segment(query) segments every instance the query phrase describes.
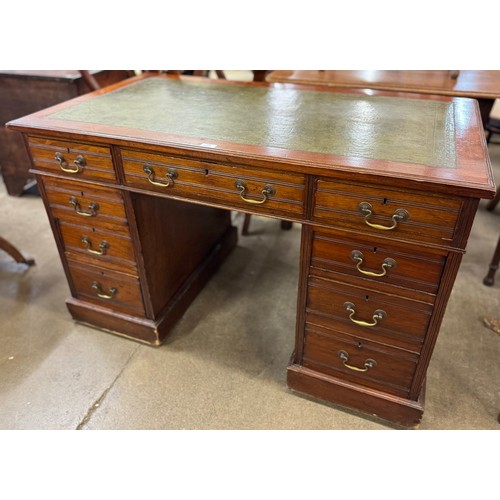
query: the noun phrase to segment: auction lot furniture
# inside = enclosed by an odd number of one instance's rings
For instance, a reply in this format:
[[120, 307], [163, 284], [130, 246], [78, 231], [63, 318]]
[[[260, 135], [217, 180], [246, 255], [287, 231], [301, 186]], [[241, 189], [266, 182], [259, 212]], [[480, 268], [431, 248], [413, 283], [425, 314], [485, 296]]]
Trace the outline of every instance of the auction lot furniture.
[[24, 133], [72, 294], [66, 303], [75, 320], [158, 346], [235, 243], [237, 236], [228, 216], [230, 210], [259, 214], [302, 224], [301, 254], [295, 348], [288, 369], [287, 384], [294, 390], [409, 426], [417, 425], [423, 413], [426, 372], [480, 198], [494, 196], [495, 188], [476, 101], [469, 99], [369, 96], [360, 91], [338, 93], [334, 90], [192, 78], [157, 76], [130, 80], [14, 121], [8, 126]]
[[445, 71], [427, 70], [309, 70], [290, 71], [281, 70], [272, 72], [265, 77], [271, 82], [283, 82], [299, 84], [324, 85], [334, 87], [360, 88], [402, 92], [406, 93], [411, 92], [426, 94], [474, 98], [478, 100], [484, 127], [488, 119], [495, 100], [500, 97], [500, 71], [476, 70]]
[[[0, 70], [0, 170], [9, 195], [19, 196], [34, 183], [34, 176], [29, 173], [30, 163], [21, 135], [5, 129], [4, 124], [8, 121], [75, 97], [91, 90], [80, 71], [76, 70]], [[103, 86], [111, 84], [132, 76], [129, 71], [119, 70], [112, 70], [98, 71], [93, 70], [88, 74]]]

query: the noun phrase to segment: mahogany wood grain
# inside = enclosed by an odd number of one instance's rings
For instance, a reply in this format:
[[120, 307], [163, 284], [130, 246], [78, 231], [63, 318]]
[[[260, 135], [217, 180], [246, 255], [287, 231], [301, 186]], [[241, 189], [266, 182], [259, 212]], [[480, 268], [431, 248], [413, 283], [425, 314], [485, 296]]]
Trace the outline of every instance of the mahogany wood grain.
[[[120, 190], [80, 183], [54, 177], [45, 176], [43, 181], [47, 197], [48, 205], [54, 217], [77, 224], [86, 224], [90, 219], [94, 226], [110, 231], [117, 231], [128, 234], [128, 223], [123, 204], [123, 200]], [[78, 213], [77, 208], [70, 202], [73, 198], [78, 204], [78, 210], [87, 214], [95, 214], [89, 216]], [[97, 204], [95, 208], [92, 208], [93, 204]]]
[[[100, 228], [92, 226], [91, 221], [87, 221], [83, 224], [78, 225], [64, 221], [58, 219], [58, 225], [67, 257], [72, 260], [93, 265], [102, 265], [109, 269], [120, 271], [137, 276], [137, 267], [133, 244], [130, 235], [120, 233], [116, 231], [107, 231]], [[102, 252], [100, 255], [94, 252]]]
[[237, 238], [237, 231], [233, 226], [224, 236], [200, 265], [182, 285], [167, 306], [158, 317], [154, 319], [143, 318], [107, 308], [71, 297], [66, 300], [66, 304], [74, 320], [132, 340], [143, 342], [149, 345], [158, 346], [162, 344], [169, 333], [201, 290], [224, 261], [236, 244]]
[[[115, 182], [116, 178], [110, 149], [107, 147], [62, 141], [56, 141], [35, 137], [31, 137], [28, 141], [34, 167], [34, 170], [42, 172], [44, 171], [58, 174], [69, 178]], [[60, 155], [63, 161], [67, 163], [63, 168], [73, 170], [78, 170], [75, 172], [67, 172], [62, 169], [60, 162], [56, 159], [56, 155]], [[82, 162], [80, 167], [75, 162]]]
[[[405, 239], [413, 239], [440, 244], [453, 244], [455, 228], [462, 205], [460, 198], [454, 197], [437, 197], [424, 192], [399, 191], [390, 187], [380, 188], [367, 185], [356, 185], [319, 179], [315, 199], [313, 221], [327, 221], [337, 226], [351, 228], [372, 235], [389, 235], [393, 237]], [[358, 206], [362, 203], [370, 203], [372, 215], [368, 219], [369, 223], [389, 227], [393, 225], [392, 217], [398, 209], [406, 210], [409, 215], [408, 219], [398, 222], [397, 226], [391, 231], [370, 227], [365, 220], [365, 215]]]
[[[338, 377], [365, 386], [386, 391], [390, 394], [407, 397], [410, 389], [418, 359], [418, 355], [386, 345], [322, 328], [308, 325], [306, 328], [303, 361], [304, 367]], [[348, 355], [345, 362], [340, 356], [341, 351]], [[375, 361], [371, 366], [370, 361]]]
[[[311, 277], [308, 284], [308, 291], [307, 312], [314, 317], [314, 322], [328, 328], [374, 340], [381, 339], [393, 339], [391, 343], [418, 353], [424, 339], [433, 309], [431, 305], [410, 300], [400, 296], [394, 296], [351, 286], [334, 281]], [[376, 310], [382, 310], [387, 314], [384, 318], [379, 320], [375, 327], [361, 326], [353, 321], [374, 322], [373, 317]], [[355, 312], [350, 320], [350, 312], [343, 306], [347, 302], [351, 302], [354, 306]]]
[[176, 293], [186, 281], [202, 264], [231, 228], [230, 211], [183, 203], [173, 200], [133, 194], [132, 200], [145, 270], [147, 286], [151, 298], [153, 315], [157, 317], [168, 305]]
[[[231, 163], [300, 173], [348, 179], [366, 179], [368, 183], [385, 184], [389, 178], [392, 186], [427, 190], [431, 192], [449, 193], [451, 187], [456, 195], [475, 196], [489, 198], [494, 196], [495, 186], [476, 101], [455, 99], [454, 112], [457, 164], [455, 169], [432, 168], [426, 165], [412, 164], [410, 171], [407, 164], [395, 161], [390, 162], [357, 157], [300, 151], [217, 140], [208, 147], [200, 145], [200, 138], [167, 134], [158, 132], [91, 123], [86, 123], [84, 128], [80, 122], [46, 117], [71, 105], [83, 103], [102, 93], [117, 90], [148, 77], [132, 78], [91, 94], [78, 97], [67, 103], [56, 105], [11, 123], [10, 128], [29, 133], [42, 128], [52, 136], [94, 142], [97, 136], [105, 136], [108, 143], [133, 148], [142, 148], [146, 145], [154, 145], [154, 150], [168, 154], [178, 155], [181, 143], [183, 157], [225, 163], [230, 156]], [[269, 85], [264, 83], [241, 82], [203, 79], [208, 87], [222, 85], [242, 87]], [[316, 87], [306, 90], [354, 95], [367, 95], [363, 90], [351, 89], [340, 92], [336, 89]], [[178, 80], [177, 76], [154, 76], [168, 80]], [[424, 99], [428, 96], [412, 96], [408, 99]], [[301, 87], [291, 87], [302, 92]], [[446, 101], [452, 98], [441, 97]]]
[[[138, 280], [123, 273], [79, 263], [74, 261], [68, 260], [70, 273], [74, 288], [76, 291], [75, 298], [83, 300], [119, 311], [143, 317], [145, 312], [140, 285]], [[98, 284], [101, 289], [96, 289], [92, 284]], [[99, 295], [109, 296], [109, 298], [101, 297]], [[110, 290], [115, 289], [114, 293]]]
[[[200, 161], [195, 161], [149, 153], [122, 150], [125, 185], [155, 191], [180, 198], [191, 198], [208, 202], [214, 201], [232, 208], [249, 208], [257, 212], [270, 210], [277, 214], [289, 214], [301, 217], [304, 210], [304, 194], [305, 176], [270, 170], [266, 170], [228, 164], [224, 165]], [[262, 190], [271, 185], [275, 192], [261, 206], [250, 203], [241, 198], [240, 191], [235, 185], [237, 180], [243, 181], [247, 188], [244, 197], [255, 202], [263, 199]], [[175, 178], [170, 180], [167, 175], [172, 169], [175, 173]], [[152, 169], [153, 175], [146, 173], [144, 167]], [[164, 184], [164, 186], [158, 186], [152, 182]]]
[[[341, 233], [330, 231], [326, 232], [315, 232], [313, 236], [313, 246], [310, 273], [325, 277], [338, 275], [335, 279], [367, 288], [372, 288], [404, 296], [425, 302], [433, 303], [435, 295], [438, 291], [443, 268], [446, 261], [447, 253], [440, 251], [431, 252], [425, 250], [419, 251], [417, 255], [414, 250], [403, 245], [371, 237], [368, 244], [366, 236], [356, 239]], [[383, 265], [385, 259], [393, 259], [396, 266], [386, 269], [386, 274], [382, 276], [368, 276], [360, 271], [370, 272], [376, 274], [383, 274], [384, 270]], [[352, 257], [352, 252], [360, 252], [362, 256], [362, 264], [358, 265], [358, 261]]]
[[421, 389], [420, 393], [416, 399], [410, 399], [390, 394], [385, 390], [378, 390], [347, 381], [341, 378], [332, 376], [300, 365], [292, 364], [287, 368], [287, 384], [292, 390], [327, 401], [332, 402], [350, 409], [358, 410], [364, 414], [369, 414], [376, 417], [390, 421], [405, 427], [417, 427], [420, 423], [424, 411], [425, 387]]
[[[110, 161], [116, 178], [70, 178], [56, 169], [43, 167], [44, 149], [32, 144], [33, 164], [73, 295], [66, 303], [74, 319], [154, 345], [159, 345], [236, 242], [236, 230], [230, 225], [229, 209], [303, 223], [302, 232], [295, 349], [287, 372], [290, 388], [406, 425], [416, 425], [422, 416], [426, 372], [480, 199], [496, 193], [477, 103], [471, 100], [409, 94], [407, 99], [382, 92], [221, 81], [155, 76], [152, 82], [140, 77], [14, 121], [9, 126], [49, 145], [67, 144], [68, 154], [86, 147], [89, 155]], [[121, 297], [135, 297], [113, 308], [111, 298], [97, 301], [88, 294], [88, 276], [115, 277], [131, 285]], [[97, 236], [115, 234], [118, 253], [107, 257], [90, 255], [78, 246], [81, 231], [90, 229]], [[376, 273], [385, 257], [393, 258], [398, 264], [384, 276], [365, 276], [350, 255], [353, 249], [363, 253], [362, 269]], [[234, 182], [245, 180], [250, 200], [258, 200], [264, 185], [269, 184], [277, 191], [257, 206], [242, 199]], [[346, 350], [354, 366], [362, 369], [366, 353], [378, 356], [377, 369], [360, 372], [347, 368], [337, 351]], [[393, 139], [403, 124], [407, 130], [422, 131], [415, 144]], [[88, 217], [77, 214], [69, 201], [73, 196], [86, 212], [94, 201], [100, 206]], [[390, 226], [397, 209], [405, 209], [410, 216], [387, 231], [372, 224]], [[374, 312], [382, 308], [387, 315], [371, 327]], [[170, 168], [176, 169], [170, 186], [159, 186], [150, 181], [166, 183]], [[360, 202], [371, 203], [372, 215], [360, 212]], [[165, 97], [167, 88], [184, 99]], [[182, 107], [187, 98], [201, 107]], [[344, 307], [347, 301], [355, 305], [355, 314]], [[157, 112], [169, 104], [172, 113]], [[118, 262], [130, 263], [118, 270]]]

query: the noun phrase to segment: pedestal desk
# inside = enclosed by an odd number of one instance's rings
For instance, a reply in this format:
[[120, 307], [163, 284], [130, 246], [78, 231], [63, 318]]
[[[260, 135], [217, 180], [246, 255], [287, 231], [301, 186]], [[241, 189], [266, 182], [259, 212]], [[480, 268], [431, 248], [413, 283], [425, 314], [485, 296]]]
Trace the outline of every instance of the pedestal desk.
[[294, 390], [378, 416], [406, 426], [418, 425], [423, 411], [426, 372], [480, 198], [494, 196], [495, 190], [477, 104], [474, 100], [418, 96], [407, 98], [310, 88], [283, 84], [247, 83], [161, 76], [146, 78], [139, 77], [11, 122], [10, 128], [23, 132], [72, 293], [66, 304], [75, 320], [156, 346], [160, 343], [237, 241], [236, 229], [231, 226], [230, 209], [302, 223], [301, 253], [295, 345], [287, 373], [287, 384]]

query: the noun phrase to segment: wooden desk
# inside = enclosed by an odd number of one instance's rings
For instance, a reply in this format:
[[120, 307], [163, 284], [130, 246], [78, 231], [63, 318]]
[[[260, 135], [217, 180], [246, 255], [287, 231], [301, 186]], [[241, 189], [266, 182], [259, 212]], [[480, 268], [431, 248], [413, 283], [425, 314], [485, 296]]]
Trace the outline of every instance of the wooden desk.
[[302, 224], [301, 258], [297, 310], [296, 344], [288, 369], [288, 384], [292, 389], [410, 426], [418, 424], [422, 415], [426, 371], [480, 197], [493, 197], [495, 189], [476, 102], [466, 99], [368, 96], [359, 91], [340, 93], [330, 90], [315, 91], [289, 86], [159, 76], [131, 80], [9, 123], [10, 127], [24, 133], [72, 294], [66, 303], [74, 319], [140, 341], [159, 344], [236, 242], [236, 233], [230, 222], [229, 209], [279, 218]]
[[415, 70], [411, 71], [389, 70], [377, 70], [335, 71], [331, 70], [319, 71], [310, 70], [288, 71], [281, 70], [274, 71], [267, 75], [267, 81], [275, 82], [314, 85], [323, 85], [331, 87], [363, 88], [408, 93], [414, 93], [473, 98], [478, 100], [484, 125], [488, 118], [495, 99], [500, 98], [500, 71], [489, 71], [467, 70], [455, 71], [429, 71]]

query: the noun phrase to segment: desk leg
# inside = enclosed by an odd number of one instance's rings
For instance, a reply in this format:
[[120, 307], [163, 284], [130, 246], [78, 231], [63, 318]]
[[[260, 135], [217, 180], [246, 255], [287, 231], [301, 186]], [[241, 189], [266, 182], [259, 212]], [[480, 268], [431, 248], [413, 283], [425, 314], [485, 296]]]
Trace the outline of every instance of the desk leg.
[[[343, 378], [341, 370], [335, 373], [324, 364], [326, 356], [331, 356], [332, 365], [338, 357], [338, 352], [332, 349], [332, 344], [317, 344], [319, 351], [305, 353], [308, 336], [314, 333], [315, 319], [309, 315], [308, 305], [309, 283], [314, 232], [314, 228], [305, 224], [302, 228], [301, 255], [301, 267], [299, 280], [296, 340], [294, 353], [287, 370], [287, 384], [292, 390], [359, 411], [373, 415], [407, 427], [414, 427], [419, 424], [424, 410], [425, 381], [422, 385], [415, 399], [412, 399], [371, 387], [360, 379], [357, 383], [348, 377]], [[322, 352], [319, 363], [310, 362], [315, 353]], [[333, 329], [329, 334], [334, 334]]]

